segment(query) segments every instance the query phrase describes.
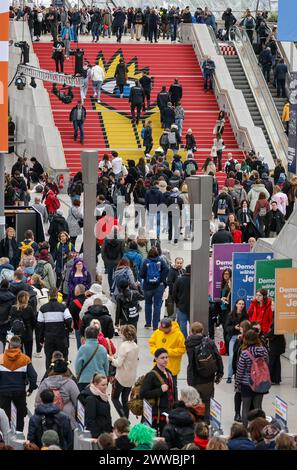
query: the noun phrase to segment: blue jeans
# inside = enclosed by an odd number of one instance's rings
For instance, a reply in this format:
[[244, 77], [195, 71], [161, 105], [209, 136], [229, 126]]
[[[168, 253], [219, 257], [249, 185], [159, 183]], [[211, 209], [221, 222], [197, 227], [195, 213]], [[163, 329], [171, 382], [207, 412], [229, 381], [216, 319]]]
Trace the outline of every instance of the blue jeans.
[[145, 317], [147, 325], [151, 325], [153, 319], [153, 328], [157, 330], [160, 319], [161, 309], [163, 300], [164, 286], [160, 284], [158, 287], [152, 290], [144, 290], [145, 306]]
[[94, 95], [96, 92], [97, 96], [97, 99], [100, 100], [101, 91], [102, 81], [92, 81], [92, 86]]
[[178, 128], [179, 135], [182, 136], [183, 124], [183, 122], [184, 120], [180, 118], [176, 118], [175, 121], [175, 123]]
[[176, 41], [177, 35], [177, 24], [170, 24], [170, 31], [171, 37], [171, 41]]
[[189, 321], [189, 315], [177, 308], [176, 310], [177, 316], [177, 321], [183, 334], [185, 338], [186, 339], [188, 335], [187, 329], [187, 325]]
[[233, 374], [233, 369], [232, 365], [234, 352], [234, 345], [237, 339], [237, 335], [233, 335], [229, 343], [229, 348], [228, 367], [228, 378], [232, 378]]
[[72, 25], [73, 35], [73, 40], [74, 42], [78, 42], [78, 25]]
[[77, 349], [79, 349], [81, 345], [81, 337], [79, 331], [80, 330], [75, 330], [75, 334], [77, 345]]
[[115, 266], [107, 266], [108, 283], [109, 285], [110, 292], [112, 292], [113, 281], [113, 277], [115, 269]]
[[78, 133], [78, 128], [80, 131], [80, 142], [83, 143], [84, 141], [84, 125], [83, 121], [79, 121], [75, 120], [74, 122], [73, 120], [74, 132], [74, 138], [77, 139]]

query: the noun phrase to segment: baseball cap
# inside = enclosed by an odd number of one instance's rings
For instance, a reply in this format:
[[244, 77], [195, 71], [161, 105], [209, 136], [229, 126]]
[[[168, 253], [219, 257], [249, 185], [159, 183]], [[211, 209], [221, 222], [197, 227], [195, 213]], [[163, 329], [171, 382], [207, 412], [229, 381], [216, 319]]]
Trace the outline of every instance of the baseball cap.
[[172, 320], [169, 318], [163, 318], [160, 322], [160, 326], [164, 328], [168, 328], [172, 326]]

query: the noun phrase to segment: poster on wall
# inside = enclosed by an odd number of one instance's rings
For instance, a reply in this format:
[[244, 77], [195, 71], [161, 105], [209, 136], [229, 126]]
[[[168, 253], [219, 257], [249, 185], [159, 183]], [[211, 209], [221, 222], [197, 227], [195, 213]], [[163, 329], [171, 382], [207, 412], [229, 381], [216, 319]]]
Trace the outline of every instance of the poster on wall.
[[247, 309], [249, 308], [250, 304], [254, 297], [255, 268], [255, 260], [269, 260], [273, 258], [273, 253], [256, 253], [234, 253], [232, 260], [232, 269], [233, 273], [232, 280], [232, 292], [231, 303], [233, 307], [239, 298], [245, 300]]
[[292, 259], [278, 259], [276, 260], [257, 260], [255, 263], [255, 286], [254, 293], [263, 288], [267, 290], [269, 296], [273, 301], [275, 298], [275, 272], [277, 268], [292, 268]]
[[297, 268], [284, 268], [276, 270], [275, 309], [275, 334], [284, 334], [297, 333]]
[[9, 36], [9, 0], [1, 0], [0, 3], [0, 153], [8, 153], [8, 74]]
[[212, 286], [213, 300], [216, 301], [220, 300], [221, 296], [221, 284], [223, 271], [228, 268], [232, 270], [232, 254], [235, 252], [250, 252], [250, 244], [231, 244], [217, 244], [213, 245], [213, 284]]

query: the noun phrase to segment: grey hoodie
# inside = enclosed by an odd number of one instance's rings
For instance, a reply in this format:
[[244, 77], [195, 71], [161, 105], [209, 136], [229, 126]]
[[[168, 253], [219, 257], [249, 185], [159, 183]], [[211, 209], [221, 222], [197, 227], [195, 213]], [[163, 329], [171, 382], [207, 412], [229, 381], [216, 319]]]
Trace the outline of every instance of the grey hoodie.
[[51, 376], [42, 381], [39, 387], [35, 400], [35, 408], [43, 403], [40, 398], [40, 392], [46, 389], [58, 389], [64, 402], [64, 407], [61, 411], [67, 415], [70, 418], [72, 430], [73, 429], [78, 426], [75, 419], [75, 414], [77, 402], [78, 397], [80, 392], [75, 382], [71, 379], [67, 377], [60, 375], [54, 375], [56, 376]]

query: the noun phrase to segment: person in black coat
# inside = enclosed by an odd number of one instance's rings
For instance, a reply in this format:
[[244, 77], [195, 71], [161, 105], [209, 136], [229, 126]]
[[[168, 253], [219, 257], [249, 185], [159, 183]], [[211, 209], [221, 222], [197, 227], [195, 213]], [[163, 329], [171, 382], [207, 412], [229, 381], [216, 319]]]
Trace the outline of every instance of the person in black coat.
[[173, 84], [171, 85], [169, 89], [170, 97], [171, 102], [173, 106], [176, 106], [178, 102], [180, 102], [182, 98], [183, 90], [181, 84], [180, 84], [178, 79], [175, 79]]
[[80, 333], [81, 337], [85, 337], [85, 330], [90, 324], [93, 319], [99, 320], [101, 325], [101, 329], [104, 336], [110, 339], [112, 339], [114, 335], [114, 327], [112, 318], [106, 306], [102, 305], [101, 300], [95, 298], [94, 305], [90, 307], [87, 312], [84, 316], [81, 322], [80, 329]]
[[116, 85], [118, 86], [120, 93], [120, 97], [123, 98], [124, 87], [127, 81], [127, 67], [124, 61], [125, 60], [121, 58], [117, 66], [115, 71]]
[[16, 240], [16, 234], [14, 229], [10, 227], [6, 229], [6, 237], [1, 240], [0, 245], [0, 257], [4, 257], [9, 259], [9, 263], [14, 266], [15, 270], [18, 266], [20, 261], [20, 256], [21, 254], [18, 242]]
[[10, 321], [9, 316], [10, 310], [15, 301], [15, 296], [9, 289], [9, 282], [5, 279], [1, 281], [0, 288], [0, 340], [3, 344], [3, 352], [5, 348], [7, 332], [9, 331], [10, 327]]
[[[73, 449], [73, 435], [71, 427], [70, 419], [66, 414], [62, 412], [58, 406], [54, 405], [54, 400], [55, 396], [53, 390], [45, 389], [40, 394], [42, 404], [37, 407], [33, 416], [30, 418], [27, 438], [31, 443], [35, 443], [38, 447], [42, 448], [42, 443], [41, 439], [44, 431], [54, 428], [58, 434], [60, 442], [60, 446], [62, 450], [69, 450]], [[45, 423], [43, 427], [42, 423], [43, 418], [45, 419]]]
[[233, 243], [233, 241], [232, 234], [227, 230], [226, 229], [226, 224], [223, 222], [219, 222], [218, 226], [218, 230], [212, 237], [211, 241], [211, 245], [217, 244], [228, 243]]
[[162, 435], [164, 437], [169, 449], [175, 448], [182, 449], [184, 446], [193, 442], [194, 436], [194, 424], [191, 413], [187, 409], [183, 402], [178, 402], [172, 411], [170, 411], [168, 418], [168, 423], [164, 428]]
[[141, 86], [139, 81], [137, 80], [134, 87], [132, 87], [130, 92], [129, 101], [131, 104], [131, 108], [132, 122], [136, 121], [135, 120], [135, 108], [137, 109], [137, 113], [136, 124], [138, 125], [140, 119], [141, 111], [142, 108], [144, 103], [144, 99], [145, 97], [143, 88]]
[[243, 200], [241, 203], [241, 207], [237, 213], [237, 219], [240, 225], [240, 228], [242, 232], [242, 242], [247, 243], [250, 237], [259, 238], [261, 234], [254, 221], [253, 212], [249, 209], [247, 200]]
[[186, 270], [183, 275], [177, 278], [173, 286], [173, 298], [176, 304], [177, 310], [177, 320], [180, 326], [180, 328], [186, 339], [187, 337], [187, 324], [190, 320], [190, 294], [191, 272], [191, 265], [187, 265]]
[[152, 44], [153, 42], [153, 37], [156, 44], [158, 41], [158, 33], [159, 17], [155, 10], [156, 9], [152, 9], [150, 14], [148, 18], [148, 27], [149, 39]]
[[285, 353], [286, 347], [286, 343], [285, 336], [281, 334], [274, 334], [274, 323], [272, 323], [271, 330], [265, 335], [268, 340], [269, 360], [269, 368], [270, 372], [271, 380], [274, 385], [279, 385], [281, 382], [281, 360], [280, 356]]
[[224, 12], [222, 16], [222, 20], [225, 21], [226, 36], [228, 40], [229, 32], [230, 28], [235, 25], [237, 21], [235, 17], [232, 12], [232, 10], [231, 8], [227, 8], [225, 12]]
[[281, 160], [279, 159], [276, 160], [276, 165], [274, 169], [274, 173], [273, 175], [274, 181], [274, 185], [277, 185], [279, 180], [280, 174], [286, 174], [286, 171], [283, 165]]
[[90, 431], [92, 438], [96, 438], [103, 433], [110, 433], [113, 431], [110, 407], [110, 405], [107, 394], [108, 380], [105, 376], [99, 374], [95, 374], [89, 387], [88, 387], [82, 391], [78, 398], [81, 401], [85, 408], [85, 423], [86, 429]]
[[[195, 387], [200, 395], [202, 401], [205, 405], [205, 421], [209, 422], [210, 416], [210, 401], [214, 396], [214, 383], [219, 383], [223, 377], [224, 371], [223, 361], [216, 346], [214, 341], [204, 336], [202, 323], [198, 322], [194, 322], [191, 327], [190, 335], [188, 337], [185, 344], [188, 357], [187, 380], [188, 385]], [[198, 347], [204, 343], [207, 347], [216, 363], [216, 372], [206, 377], [200, 374], [197, 368], [195, 355]]]
[[277, 203], [276, 201], [272, 201], [271, 205], [271, 209], [266, 215], [264, 220], [265, 228], [265, 236], [268, 237], [275, 237], [279, 234], [283, 227], [285, 223], [285, 218], [281, 211], [277, 208]]
[[29, 160], [31, 161], [33, 165], [32, 168], [29, 172], [30, 177], [32, 182], [34, 183], [38, 183], [41, 178], [41, 177], [44, 172], [44, 170], [41, 164], [39, 163], [35, 157], [33, 157]]
[[17, 300], [16, 305], [12, 306], [9, 314], [12, 332], [16, 335], [21, 337], [25, 353], [28, 357], [32, 358], [33, 340], [33, 331], [35, 327], [36, 323], [36, 317], [33, 308], [29, 304], [29, 293], [25, 291], [20, 291], [17, 296]]
[[25, 180], [23, 176], [22, 178], [20, 171], [16, 171], [11, 179], [11, 184], [14, 189], [15, 189], [16, 197], [16, 202], [20, 205], [25, 205], [25, 202], [27, 190], [27, 185]]
[[229, 214], [234, 213], [234, 207], [232, 197], [223, 189], [218, 195], [214, 201], [213, 205], [212, 210], [214, 213], [215, 218], [219, 218], [219, 220], [226, 223], [227, 222], [227, 218]]
[[168, 361], [168, 354], [167, 350], [163, 348], [159, 348], [155, 352], [154, 358], [156, 365], [145, 377], [141, 386], [140, 393], [140, 398], [148, 400], [151, 402], [153, 419], [152, 426], [155, 429], [162, 435], [162, 432], [166, 424], [166, 417], [162, 413], [169, 413], [173, 406], [174, 399], [173, 392], [173, 380], [171, 372], [167, 369]]
[[167, 106], [163, 109], [163, 120], [164, 128], [166, 129], [170, 129], [173, 123], [174, 125], [175, 121], [175, 112], [171, 102], [168, 102]]
[[119, 7], [113, 14], [114, 19], [113, 22], [113, 31], [117, 38], [117, 42], [120, 43], [124, 29], [124, 24], [126, 19], [126, 15], [124, 11], [123, 11], [121, 7]]
[[164, 110], [170, 100], [170, 97], [165, 85], [163, 85], [161, 91], [158, 93], [157, 98], [157, 106], [159, 107], [160, 113], [160, 119], [162, 125], [164, 121], [163, 115], [164, 111]]
[[59, 238], [59, 234], [64, 231], [65, 232], [69, 233], [69, 227], [67, 222], [63, 215], [58, 210], [58, 212], [54, 214], [48, 230], [50, 250], [52, 254], [58, 244]]

